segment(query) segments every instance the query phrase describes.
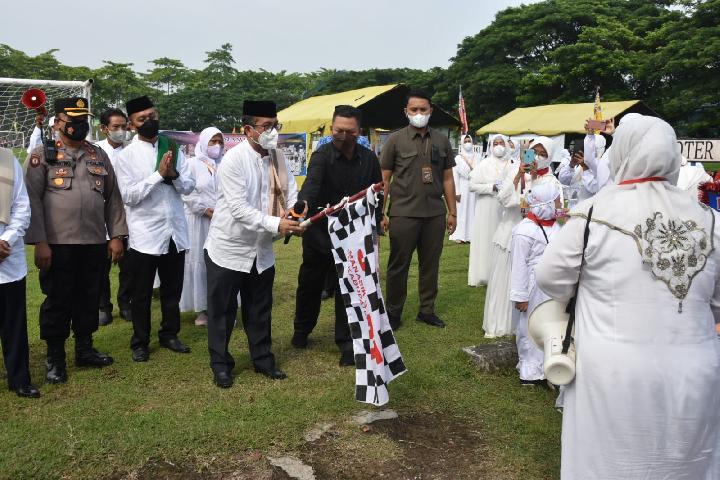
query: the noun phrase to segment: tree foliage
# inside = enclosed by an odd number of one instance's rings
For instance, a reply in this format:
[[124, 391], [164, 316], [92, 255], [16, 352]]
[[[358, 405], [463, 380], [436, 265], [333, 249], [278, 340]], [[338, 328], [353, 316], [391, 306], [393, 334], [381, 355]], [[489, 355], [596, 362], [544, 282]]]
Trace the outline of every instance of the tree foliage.
[[330, 69], [301, 73], [237, 70], [230, 43], [208, 52], [202, 69], [188, 69], [179, 58], [162, 57], [151, 61], [152, 67], [142, 74], [135, 71], [132, 64], [106, 60], [100, 69], [64, 66], [55, 58], [55, 48], [32, 57], [7, 45], [0, 45], [0, 76], [23, 78], [70, 79], [94, 78], [93, 107], [96, 113], [110, 106], [123, 106], [125, 99], [144, 94], [150, 95], [160, 107], [163, 127], [197, 131], [212, 124], [226, 131], [239, 126], [243, 100], [249, 98], [271, 98], [282, 108], [310, 96], [334, 93], [375, 85], [402, 83], [433, 93], [435, 102], [449, 111], [456, 111], [458, 87], [462, 86], [471, 127], [475, 129], [519, 106], [592, 101], [595, 87], [600, 86], [604, 100], [641, 99], [676, 127], [681, 136], [720, 137], [720, 0], [549, 0], [502, 10], [488, 27], [461, 41], [449, 67], [425, 70], [402, 68], [351, 71]]

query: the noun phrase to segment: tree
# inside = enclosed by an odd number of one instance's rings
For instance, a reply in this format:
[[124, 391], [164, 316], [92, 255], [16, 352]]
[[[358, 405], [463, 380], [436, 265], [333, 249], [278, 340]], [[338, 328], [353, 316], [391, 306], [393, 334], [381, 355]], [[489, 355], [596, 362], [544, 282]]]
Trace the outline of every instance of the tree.
[[155, 88], [168, 95], [183, 87], [190, 73], [183, 63], [179, 60], [166, 57], [162, 57], [151, 61], [154, 66], [148, 73], [143, 75], [146, 82]]

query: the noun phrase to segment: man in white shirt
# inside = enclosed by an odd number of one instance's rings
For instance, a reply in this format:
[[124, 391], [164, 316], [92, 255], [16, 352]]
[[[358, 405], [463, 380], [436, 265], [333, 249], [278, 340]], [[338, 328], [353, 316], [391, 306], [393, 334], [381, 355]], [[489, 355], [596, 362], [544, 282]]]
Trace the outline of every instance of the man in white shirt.
[[287, 377], [277, 366], [271, 347], [272, 290], [275, 276], [273, 245], [273, 238], [305, 231], [298, 222], [284, 218], [297, 201], [297, 186], [281, 150], [277, 149], [278, 123], [275, 103], [268, 101], [245, 101], [243, 107], [243, 127], [247, 140], [227, 152], [219, 169], [218, 199], [205, 245], [205, 260], [207, 268], [208, 300], [208, 344], [215, 385], [228, 389], [233, 383], [232, 370], [236, 364], [228, 348], [237, 313], [237, 293], [241, 296], [243, 325], [248, 339], [250, 354], [256, 371], [273, 379], [282, 379]]
[[126, 106], [131, 127], [139, 133], [131, 143], [120, 152], [114, 162], [127, 217], [129, 232], [128, 268], [132, 277], [131, 312], [134, 333], [130, 344], [134, 361], [141, 362], [149, 361], [150, 319], [153, 283], [157, 271], [161, 281], [160, 294], [162, 318], [159, 334], [160, 346], [179, 353], [189, 353], [190, 349], [177, 338], [180, 328], [180, 316], [179, 303], [183, 285], [185, 251], [189, 248], [188, 231], [181, 195], [192, 193], [195, 183], [183, 154], [173, 142], [159, 134], [159, 115], [152, 102], [146, 95], [126, 102]]
[[[96, 143], [106, 153], [113, 164], [116, 158], [125, 146], [127, 126], [127, 115], [121, 110], [112, 108], [103, 112], [100, 116], [100, 130], [107, 138]], [[118, 263], [119, 271], [119, 285], [117, 299], [121, 317], [127, 320], [131, 320], [130, 305], [130, 282], [129, 273], [124, 256]], [[100, 296], [99, 325], [103, 326], [111, 323], [113, 319], [112, 315], [113, 307], [111, 300], [111, 288], [109, 276], [112, 262], [108, 260], [102, 282]], [[127, 239], [123, 239], [124, 247], [127, 252]]]
[[26, 300], [26, 281], [27, 269], [23, 237], [31, 218], [30, 204], [23, 178], [23, 171], [10, 149], [0, 148], [0, 336], [9, 389], [21, 397], [38, 398], [40, 394], [37, 388], [31, 384], [29, 369], [29, 351], [27, 329]]

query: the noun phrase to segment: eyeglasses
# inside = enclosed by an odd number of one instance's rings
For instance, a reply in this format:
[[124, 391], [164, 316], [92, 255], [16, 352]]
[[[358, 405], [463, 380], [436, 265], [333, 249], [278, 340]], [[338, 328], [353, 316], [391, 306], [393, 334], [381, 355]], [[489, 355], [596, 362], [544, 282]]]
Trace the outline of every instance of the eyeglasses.
[[249, 125], [252, 127], [257, 130], [258, 128], [263, 129], [259, 131], [265, 131], [270, 130], [274, 128], [276, 131], [280, 132], [282, 129], [282, 123], [275, 123], [273, 124], [253, 125]]

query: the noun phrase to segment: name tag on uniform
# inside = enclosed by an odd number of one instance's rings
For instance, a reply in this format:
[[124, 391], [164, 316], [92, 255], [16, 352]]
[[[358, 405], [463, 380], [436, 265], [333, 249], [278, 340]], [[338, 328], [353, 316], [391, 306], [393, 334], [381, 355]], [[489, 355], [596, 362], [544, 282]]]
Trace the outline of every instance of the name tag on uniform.
[[433, 176], [432, 167], [429, 165], [424, 165], [426, 166], [422, 166], [422, 182], [425, 184], [431, 184], [433, 181]]

